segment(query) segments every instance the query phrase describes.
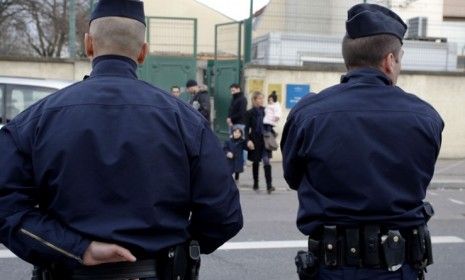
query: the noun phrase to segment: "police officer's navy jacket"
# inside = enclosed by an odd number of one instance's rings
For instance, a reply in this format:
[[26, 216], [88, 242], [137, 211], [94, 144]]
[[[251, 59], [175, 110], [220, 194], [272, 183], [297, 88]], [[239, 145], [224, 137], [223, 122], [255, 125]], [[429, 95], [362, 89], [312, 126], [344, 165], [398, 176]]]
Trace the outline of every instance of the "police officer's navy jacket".
[[443, 121], [437, 112], [427, 103], [397, 87], [391, 85], [391, 81], [380, 71], [367, 68], [352, 71], [342, 79], [342, 83], [327, 89], [316, 95], [310, 95], [302, 99], [291, 112], [286, 123], [281, 144], [283, 155], [284, 176], [290, 187], [298, 191], [299, 205], [297, 224], [302, 233], [309, 235], [322, 224], [339, 225], [374, 223], [394, 228], [402, 228], [425, 223], [422, 200], [432, 177], [436, 160], [440, 149]]
[[0, 241], [26, 261], [37, 264], [56, 261], [70, 265], [77, 264], [91, 240], [103, 241], [125, 246], [140, 258], [150, 257], [160, 250], [183, 242], [190, 238], [199, 240], [202, 252], [210, 253], [238, 232], [243, 225], [238, 191], [231, 176], [220, 144], [203, 117], [190, 106], [167, 93], [136, 79], [137, 64], [130, 59], [117, 56], [102, 56], [93, 60], [93, 71], [88, 79], [61, 90], [29, 108], [0, 131]]

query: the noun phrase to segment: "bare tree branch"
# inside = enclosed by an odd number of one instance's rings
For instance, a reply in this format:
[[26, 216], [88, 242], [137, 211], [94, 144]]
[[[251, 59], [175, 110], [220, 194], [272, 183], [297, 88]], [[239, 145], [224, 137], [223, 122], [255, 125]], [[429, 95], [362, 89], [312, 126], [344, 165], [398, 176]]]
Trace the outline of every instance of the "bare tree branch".
[[[23, 38], [23, 41], [30, 50], [40, 56], [47, 57], [61, 57], [68, 44], [68, 0], [0, 0], [0, 40], [3, 42], [11, 41], [11, 38], [18, 36]], [[88, 0], [77, 0], [77, 32], [77, 38], [83, 38], [83, 33], [88, 29], [89, 8], [89, 4]], [[9, 31], [8, 35], [3, 31], [2, 23], [7, 24], [8, 21]], [[82, 44], [78, 42], [80, 53], [82, 55]], [[5, 38], [10, 38], [10, 40], [2, 40]], [[9, 45], [4, 47], [12, 49]], [[19, 24], [10, 24], [14, 22]]]

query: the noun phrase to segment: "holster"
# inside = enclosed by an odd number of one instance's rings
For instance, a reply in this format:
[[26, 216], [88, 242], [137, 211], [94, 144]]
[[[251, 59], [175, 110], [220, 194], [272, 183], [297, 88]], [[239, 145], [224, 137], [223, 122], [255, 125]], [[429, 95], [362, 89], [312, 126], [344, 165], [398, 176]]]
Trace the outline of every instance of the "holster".
[[431, 239], [430, 233], [426, 225], [411, 229], [407, 234], [407, 245], [410, 253], [407, 257], [412, 264], [418, 269], [424, 270], [429, 265], [433, 264], [432, 248]]
[[36, 266], [34, 266], [32, 273], [32, 275], [31, 280], [53, 280], [49, 270]]
[[408, 260], [419, 272], [419, 279], [425, 279], [425, 272], [427, 272], [427, 266], [433, 264], [433, 258], [431, 238], [429, 230], [426, 224], [435, 214], [433, 206], [428, 202], [424, 201], [423, 204], [423, 212], [425, 219], [425, 225], [420, 226], [416, 228], [412, 229], [405, 233], [407, 241], [406, 243], [408, 250], [409, 254], [406, 256]]
[[295, 262], [297, 269], [297, 273], [300, 280], [316, 280], [317, 278], [319, 263], [318, 257], [320, 250], [320, 242], [313, 240], [309, 238], [308, 245], [308, 251], [298, 251], [297, 255], [295, 258]]
[[159, 271], [157, 271], [160, 280], [198, 280], [199, 276], [200, 262], [201, 264], [200, 253], [200, 247], [198, 241], [193, 240], [186, 243], [178, 245], [168, 250], [167, 256], [160, 260], [161, 265], [159, 267]]

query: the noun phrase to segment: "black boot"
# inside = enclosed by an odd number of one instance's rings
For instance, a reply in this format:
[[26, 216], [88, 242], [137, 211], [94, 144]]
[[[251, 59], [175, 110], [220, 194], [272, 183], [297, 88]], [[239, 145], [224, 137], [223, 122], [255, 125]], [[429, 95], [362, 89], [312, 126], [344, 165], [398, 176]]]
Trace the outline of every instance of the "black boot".
[[268, 194], [269, 194], [274, 191], [275, 191], [275, 189], [272, 185], [272, 176], [271, 165], [265, 165], [264, 167], [264, 171], [266, 180], [267, 190]]
[[258, 190], [259, 186], [258, 184], [259, 178], [258, 180], [259, 166], [259, 162], [253, 162], [253, 179], [254, 183], [253, 184], [253, 188], [254, 190]]
[[234, 175], [235, 181], [237, 181], [239, 180], [240, 173], [236, 172], [235, 173], [235, 177]]

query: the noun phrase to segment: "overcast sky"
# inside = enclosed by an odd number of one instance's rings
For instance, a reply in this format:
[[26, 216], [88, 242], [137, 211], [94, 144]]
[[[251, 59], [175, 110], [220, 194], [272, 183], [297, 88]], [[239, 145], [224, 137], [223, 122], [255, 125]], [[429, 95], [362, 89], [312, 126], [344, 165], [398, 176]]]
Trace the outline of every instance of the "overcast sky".
[[[250, 8], [250, 0], [197, 0], [197, 1], [205, 4], [236, 20], [240, 20], [248, 17]], [[261, 8], [271, 0], [254, 0], [254, 11], [255, 11]]]

